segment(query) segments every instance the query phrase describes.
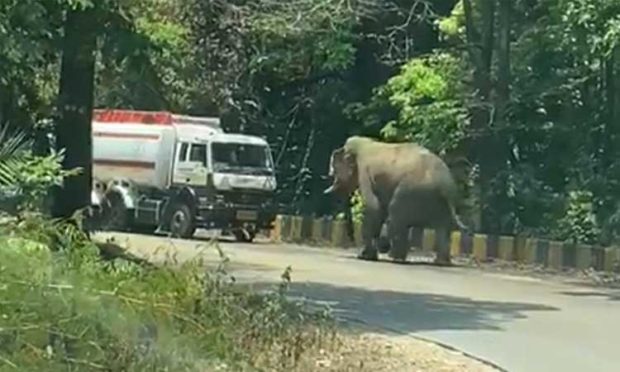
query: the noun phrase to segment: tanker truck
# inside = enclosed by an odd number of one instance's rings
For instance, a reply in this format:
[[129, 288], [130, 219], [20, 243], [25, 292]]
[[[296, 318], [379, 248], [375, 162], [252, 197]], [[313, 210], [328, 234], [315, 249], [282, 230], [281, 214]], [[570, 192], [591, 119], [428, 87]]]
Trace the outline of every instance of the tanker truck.
[[271, 229], [276, 216], [276, 210], [273, 198], [277, 186], [273, 158], [268, 143], [261, 137], [223, 132], [219, 118], [178, 115], [168, 112], [116, 110], [95, 110], [92, 123], [93, 141], [93, 203], [102, 213], [107, 228], [115, 230], [128, 230], [153, 233], [162, 232], [181, 238], [191, 238], [197, 229], [215, 229], [231, 233], [239, 240], [249, 242], [254, 239], [258, 231]]

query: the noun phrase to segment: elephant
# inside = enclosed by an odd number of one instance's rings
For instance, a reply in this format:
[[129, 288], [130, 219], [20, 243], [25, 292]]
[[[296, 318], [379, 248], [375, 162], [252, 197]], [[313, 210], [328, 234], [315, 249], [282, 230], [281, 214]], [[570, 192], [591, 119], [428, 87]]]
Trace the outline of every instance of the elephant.
[[349, 197], [358, 188], [364, 201], [362, 233], [364, 247], [357, 257], [361, 260], [378, 261], [378, 252], [387, 253], [396, 262], [406, 261], [409, 249], [408, 240], [408, 232], [411, 227], [423, 227], [436, 229], [436, 254], [435, 263], [449, 265], [451, 261], [450, 252], [450, 234], [453, 229], [469, 232], [468, 227], [464, 225], [455, 210], [458, 194], [458, 189], [450, 169], [440, 157], [421, 145], [413, 143], [387, 143], [360, 136], [353, 136], [348, 138], [343, 146], [333, 151], [330, 159], [329, 176], [333, 178], [332, 184], [323, 193]]

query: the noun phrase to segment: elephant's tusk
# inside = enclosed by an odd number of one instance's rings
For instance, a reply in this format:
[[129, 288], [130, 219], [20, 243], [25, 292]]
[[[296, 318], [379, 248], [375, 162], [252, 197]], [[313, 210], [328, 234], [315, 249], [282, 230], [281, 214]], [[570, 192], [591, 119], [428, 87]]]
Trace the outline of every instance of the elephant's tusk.
[[251, 238], [249, 232], [248, 233], [247, 229], [243, 228], [241, 230], [246, 240], [250, 240]]
[[324, 190], [324, 194], [329, 194], [333, 192], [334, 191], [334, 187], [333, 185], [328, 188]]

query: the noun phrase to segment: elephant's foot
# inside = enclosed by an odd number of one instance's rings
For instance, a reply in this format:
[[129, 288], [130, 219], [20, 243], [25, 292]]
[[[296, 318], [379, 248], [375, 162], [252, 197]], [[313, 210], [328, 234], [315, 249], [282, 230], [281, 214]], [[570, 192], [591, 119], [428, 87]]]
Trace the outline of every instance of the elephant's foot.
[[407, 256], [409, 253], [409, 247], [404, 244], [397, 242], [397, 243], [392, 245], [388, 254], [392, 260], [397, 261], [403, 262], [407, 260]]
[[434, 264], [440, 266], [451, 266], [453, 265], [450, 258], [448, 257], [436, 257], [434, 261]]
[[389, 257], [395, 262], [406, 262], [408, 253], [408, 249], [391, 249], [389, 252]]
[[382, 238], [381, 237], [377, 239], [377, 248], [379, 252], [384, 254], [389, 252], [391, 248], [391, 244], [389, 240], [390, 239]]
[[368, 261], [378, 261], [378, 252], [375, 250], [364, 249], [357, 257], [358, 259]]

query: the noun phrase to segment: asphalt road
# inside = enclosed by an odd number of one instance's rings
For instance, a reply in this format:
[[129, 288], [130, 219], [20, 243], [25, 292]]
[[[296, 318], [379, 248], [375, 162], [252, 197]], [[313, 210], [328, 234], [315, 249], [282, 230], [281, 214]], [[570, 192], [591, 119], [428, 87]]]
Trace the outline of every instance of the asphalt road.
[[[237, 278], [260, 287], [280, 281], [280, 275], [288, 265], [292, 267], [293, 293], [330, 305], [340, 317], [363, 322], [387, 334], [412, 335], [445, 344], [495, 364], [508, 371], [525, 372], [620, 371], [620, 291], [597, 289], [554, 281], [505, 275], [464, 268], [442, 268], [418, 264], [400, 265], [387, 262], [372, 263], [355, 260], [353, 251], [322, 249], [265, 243], [243, 244], [222, 242], [218, 245], [231, 260], [231, 269]], [[119, 242], [126, 242], [132, 251], [159, 261], [167, 257], [182, 261], [201, 255], [210, 263], [218, 262], [218, 252], [205, 241], [174, 241], [163, 238], [121, 234], [113, 234]]]

